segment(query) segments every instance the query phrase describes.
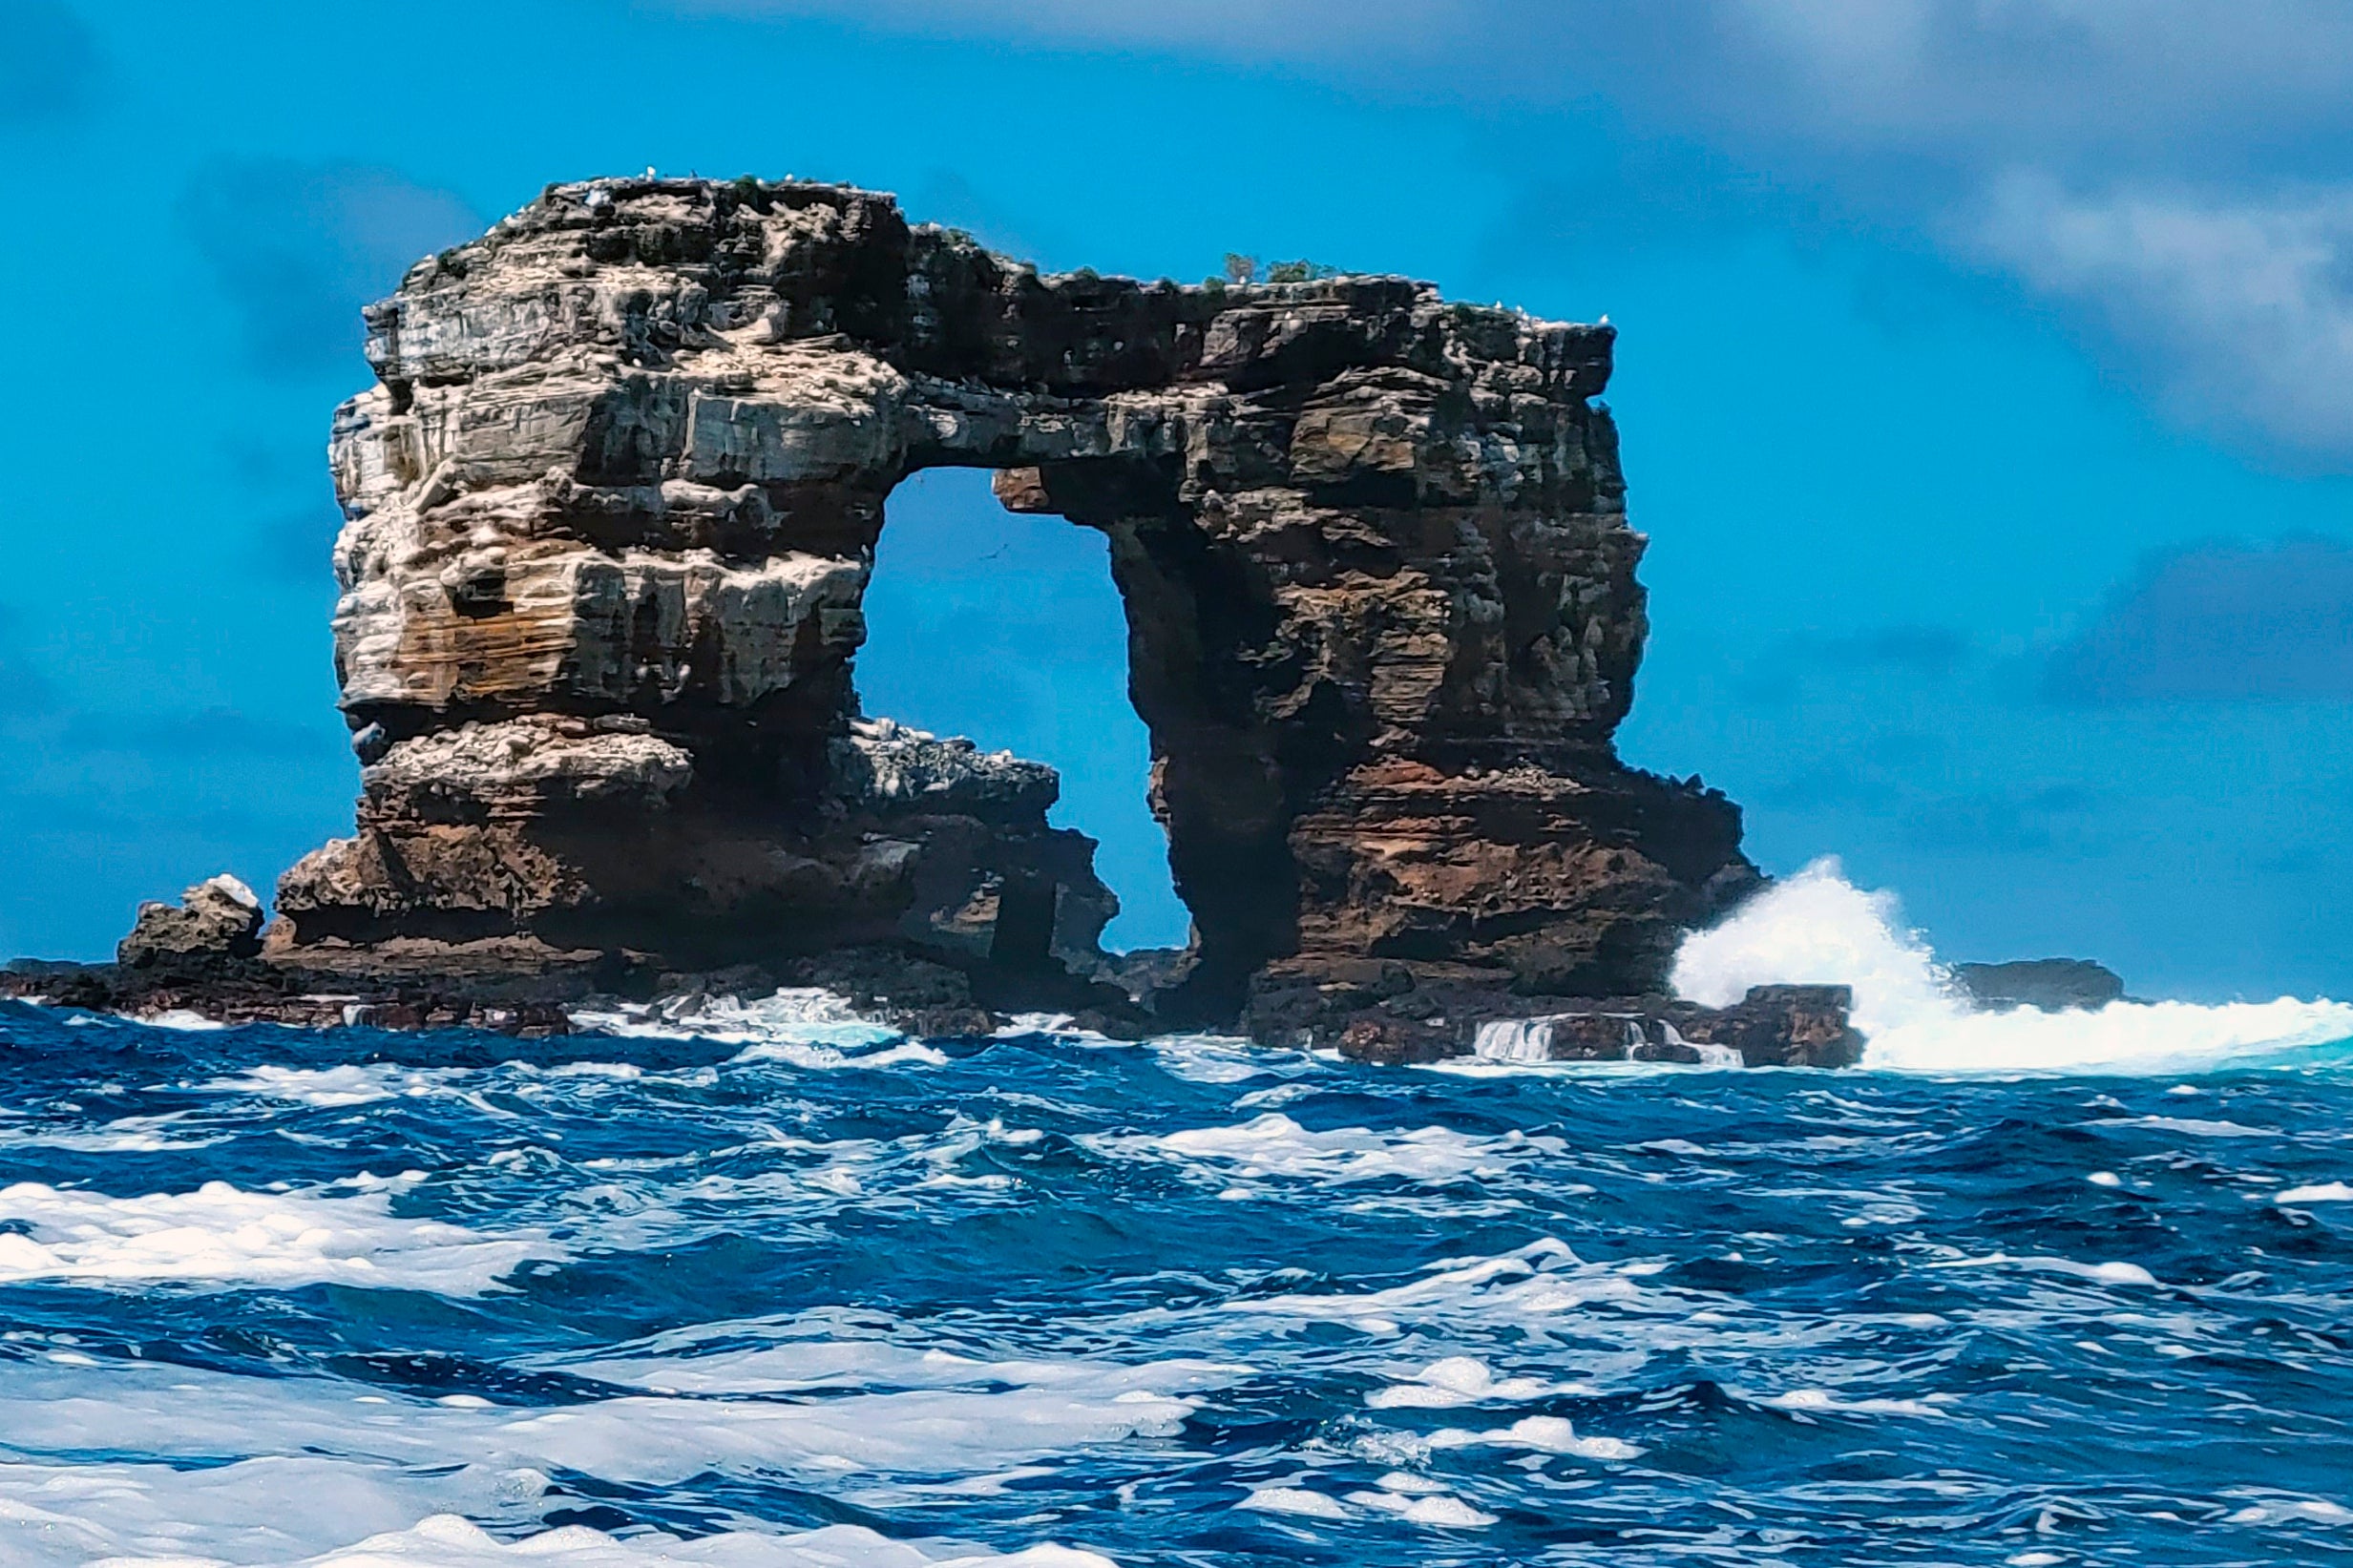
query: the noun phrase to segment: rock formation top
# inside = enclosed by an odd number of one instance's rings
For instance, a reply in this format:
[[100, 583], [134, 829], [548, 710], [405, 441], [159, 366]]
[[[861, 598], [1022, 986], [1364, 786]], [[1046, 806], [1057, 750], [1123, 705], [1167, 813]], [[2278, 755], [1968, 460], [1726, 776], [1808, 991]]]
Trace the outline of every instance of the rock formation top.
[[823, 183], [633, 179], [558, 185], [476, 240], [421, 263], [367, 319], [377, 385], [338, 410], [330, 452], [347, 522], [337, 546], [336, 670], [364, 769], [357, 835], [315, 850], [282, 880], [270, 960], [358, 973], [395, 944], [694, 970], [881, 946], [987, 977], [1086, 971], [1114, 901], [1092, 873], [1088, 840], [1046, 826], [1052, 771], [868, 719], [852, 685], [864, 591], [892, 488], [928, 466], [990, 468], [1003, 503], [1104, 532], [1130, 628], [1131, 696], [1152, 737], [1152, 797], [1196, 935], [1163, 1016], [1314, 1033], [1367, 1008], [1407, 1032], [1439, 1027], [1415, 992], [1594, 997], [1660, 992], [1676, 937], [1754, 884], [1733, 805], [1715, 793], [1624, 767], [1610, 740], [1630, 700], [1647, 625], [1606, 387], [1613, 332], [1442, 300], [1434, 286], [1390, 276], [1203, 286], [1037, 271], [951, 230], [908, 222], [891, 197]]

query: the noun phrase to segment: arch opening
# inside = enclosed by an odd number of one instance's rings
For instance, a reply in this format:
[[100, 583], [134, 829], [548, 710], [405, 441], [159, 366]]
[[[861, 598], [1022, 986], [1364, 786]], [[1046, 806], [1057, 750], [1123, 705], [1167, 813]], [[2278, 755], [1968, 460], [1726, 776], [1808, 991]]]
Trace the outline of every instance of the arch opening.
[[1119, 898], [1121, 909], [1100, 939], [1108, 952], [1185, 947], [1191, 918], [1172, 881], [1167, 835], [1149, 808], [1150, 741], [1130, 699], [1128, 627], [1103, 534], [1056, 515], [1011, 512], [998, 502], [985, 469], [939, 468], [917, 470], [890, 493], [862, 605], [866, 636], [851, 675], [863, 713], [1053, 765], [1061, 775], [1061, 795], [1048, 820], [1096, 839], [1095, 871]]

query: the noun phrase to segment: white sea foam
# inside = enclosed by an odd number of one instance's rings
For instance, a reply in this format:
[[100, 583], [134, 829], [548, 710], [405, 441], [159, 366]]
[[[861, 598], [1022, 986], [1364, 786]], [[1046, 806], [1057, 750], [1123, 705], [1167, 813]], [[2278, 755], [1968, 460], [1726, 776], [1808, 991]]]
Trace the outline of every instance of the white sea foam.
[[1813, 1388], [1794, 1390], [1758, 1399], [1760, 1405], [1806, 1415], [1828, 1413], [1865, 1415], [1892, 1415], [1938, 1417], [1948, 1413], [1937, 1396], [1927, 1400], [1880, 1397], [1849, 1398], [1825, 1389]]
[[2293, 1187], [2278, 1193], [2273, 1200], [2276, 1203], [2286, 1204], [2326, 1202], [2353, 1202], [2353, 1184], [2339, 1181], [2326, 1183]]
[[397, 1183], [377, 1181], [344, 1194], [248, 1192], [216, 1181], [190, 1192], [121, 1198], [26, 1181], [0, 1188], [0, 1219], [20, 1222], [28, 1231], [0, 1234], [0, 1282], [49, 1279], [115, 1286], [165, 1281], [213, 1289], [324, 1284], [433, 1291], [451, 1295], [481, 1295], [528, 1260], [562, 1258], [563, 1250], [536, 1232], [486, 1235], [442, 1222], [393, 1216], [389, 1206]]
[[1497, 1516], [1477, 1509], [1452, 1495], [1410, 1496], [1384, 1490], [1352, 1492], [1345, 1498], [1349, 1503], [1394, 1515], [1408, 1522], [1442, 1528], [1472, 1529], [1485, 1528], [1497, 1522]]
[[1775, 983], [1834, 983], [1854, 988], [1854, 1024], [1873, 1037], [1906, 1021], [1963, 1010], [1949, 990], [1948, 978], [1918, 935], [1904, 928], [1893, 894], [1859, 890], [1845, 880], [1836, 859], [1824, 859], [1772, 886], [1717, 926], [1688, 935], [1678, 951], [1670, 981], [1680, 995], [1707, 1006], [1723, 1007], [1739, 1001], [1754, 985]]
[[1428, 1441], [1433, 1448], [1503, 1447], [1616, 1463], [1639, 1457], [1644, 1450], [1624, 1440], [1606, 1436], [1579, 1436], [1569, 1419], [1542, 1415], [1525, 1417], [1506, 1428], [1476, 1432], [1450, 1428], [1431, 1434]]
[[224, 1030], [228, 1026], [220, 1020], [212, 1019], [191, 1010], [181, 1009], [169, 1009], [136, 1016], [136, 1022], [149, 1027], [186, 1032], [213, 1032]]
[[2226, 1522], [2244, 1525], [2304, 1522], [2339, 1526], [2353, 1525], [2353, 1510], [2327, 1499], [2273, 1497], [2237, 1510], [2229, 1516]]
[[910, 1065], [937, 1066], [946, 1064], [948, 1057], [935, 1048], [916, 1042], [903, 1041], [873, 1050], [847, 1051], [831, 1045], [790, 1040], [753, 1043], [729, 1059], [731, 1065], [778, 1061], [809, 1071], [870, 1070]]
[[1308, 1054], [1260, 1045], [1240, 1037], [1208, 1034], [1190, 1034], [1152, 1037], [1143, 1043], [1154, 1053], [1163, 1067], [1173, 1076], [1192, 1081], [1219, 1085], [1238, 1083], [1269, 1076], [1292, 1076], [1313, 1070], [1315, 1060]]
[[1358, 1127], [1312, 1132], [1282, 1113], [1269, 1113], [1236, 1126], [1187, 1129], [1155, 1138], [1105, 1138], [1090, 1139], [1091, 1144], [1117, 1153], [1156, 1153], [1211, 1164], [1241, 1177], [1286, 1177], [1336, 1184], [1394, 1178], [1440, 1184], [1471, 1178], [1494, 1178], [1532, 1157], [1565, 1155], [1566, 1146], [1559, 1138], [1529, 1137], [1516, 1129], [1495, 1137], [1472, 1136], [1436, 1125], [1385, 1132]]
[[[399, 1531], [427, 1515], [456, 1511], [529, 1523], [548, 1477], [527, 1471], [501, 1472], [476, 1467], [432, 1471], [305, 1455], [195, 1466], [118, 1462], [55, 1464], [20, 1461], [0, 1463], [0, 1559], [16, 1568], [82, 1568], [89, 1563], [211, 1563], [217, 1555], [238, 1564], [290, 1563], [313, 1558], [359, 1537]], [[200, 1543], [203, 1556], [185, 1555]]]
[[1754, 984], [1836, 983], [1854, 987], [1854, 1024], [1867, 1035], [1866, 1067], [1938, 1073], [2067, 1071], [2164, 1073], [2203, 1070], [2353, 1039], [2353, 1007], [2325, 999], [2221, 1004], [2113, 1002], [2101, 1009], [2048, 1013], [2030, 1008], [1980, 1012], [1959, 994], [1924, 942], [1904, 925], [1893, 894], [1859, 890], [1846, 881], [1836, 859], [1824, 859], [1769, 889], [1718, 926], [1687, 936], [1673, 967], [1672, 985], [1686, 998], [1717, 1007], [1737, 1001]]
[[2104, 1130], [2130, 1127], [2178, 1133], [2193, 1137], [2211, 1138], [2275, 1138], [2280, 1136], [2276, 1129], [2255, 1127], [2228, 1120], [2147, 1116], [2105, 1119], [2088, 1124]]
[[696, 1337], [730, 1340], [777, 1331], [772, 1326], [714, 1325], [692, 1337], [670, 1336], [658, 1348], [561, 1364], [566, 1371], [606, 1382], [669, 1394], [770, 1394], [849, 1387], [895, 1389], [1030, 1388], [1115, 1399], [1139, 1390], [1164, 1395], [1225, 1386], [1252, 1369], [1245, 1364], [1182, 1358], [1135, 1364], [1090, 1360], [992, 1359], [936, 1347], [911, 1346], [885, 1339], [837, 1337], [826, 1313], [797, 1328], [813, 1337], [785, 1339], [749, 1348], [704, 1351]]
[[0, 1368], [0, 1426], [14, 1452], [31, 1454], [127, 1453], [179, 1461], [311, 1456], [406, 1465], [475, 1465], [496, 1471], [578, 1472], [616, 1483], [673, 1486], [708, 1472], [744, 1475], [786, 1470], [815, 1478], [982, 1476], [1096, 1445], [1175, 1436], [1198, 1402], [1164, 1390], [1191, 1380], [1181, 1372], [1153, 1387], [1132, 1369], [1106, 1364], [1093, 1379], [1082, 1369], [1062, 1382], [1006, 1387], [977, 1377], [968, 1386], [840, 1393], [818, 1398], [705, 1397], [633, 1394], [556, 1407], [508, 1408], [474, 1399], [432, 1402], [350, 1394], [323, 1379], [259, 1379], [136, 1362], [110, 1361], [90, 1367], [27, 1365]]
[[0, 1127], [0, 1146], [27, 1148], [54, 1148], [85, 1153], [154, 1153], [194, 1150], [227, 1141], [230, 1134], [210, 1133], [200, 1136], [179, 1136], [177, 1129], [186, 1126], [189, 1119], [179, 1113], [158, 1116], [120, 1118], [91, 1128], [72, 1130], [42, 1126], [24, 1128], [12, 1125]]
[[[1111, 1559], [1088, 1551], [1048, 1544], [1006, 1554], [938, 1541], [896, 1541], [860, 1526], [835, 1525], [789, 1536], [733, 1532], [686, 1539], [657, 1532], [620, 1538], [583, 1526], [568, 1526], [507, 1542], [455, 1515], [439, 1515], [406, 1529], [371, 1536], [351, 1545], [295, 1559], [279, 1557], [251, 1568], [661, 1568], [664, 1565], [692, 1565], [696, 1568], [1116, 1568]], [[89, 1568], [230, 1568], [226, 1559], [175, 1554], [167, 1557], [113, 1557], [93, 1563]]]
[[1340, 1500], [1328, 1495], [1297, 1487], [1268, 1487], [1255, 1490], [1234, 1506], [1245, 1510], [1292, 1515], [1332, 1520], [1348, 1518], [1350, 1511]]
[[1333, 1521], [1349, 1520], [1358, 1509], [1390, 1515], [1411, 1523], [1440, 1528], [1478, 1529], [1494, 1524], [1497, 1518], [1452, 1495], [1443, 1485], [1420, 1477], [1395, 1474], [1382, 1476], [1378, 1490], [1356, 1490], [1339, 1497], [1293, 1485], [1259, 1487], [1236, 1505], [1240, 1509]]
[[1522, 1403], [1564, 1392], [1595, 1392], [1590, 1388], [1555, 1385], [1542, 1379], [1524, 1377], [1496, 1378], [1486, 1364], [1469, 1356], [1453, 1356], [1434, 1362], [1403, 1381], [1368, 1392], [1365, 1402], [1370, 1409], [1449, 1409], [1486, 1403]]
[[609, 1009], [583, 1009], [569, 1014], [575, 1026], [622, 1036], [677, 1039], [699, 1038], [742, 1045], [785, 1045], [831, 1048], [837, 1052], [854, 1051], [901, 1039], [899, 1031], [859, 1014], [847, 999], [819, 988], [786, 988], [759, 999], [694, 994], [648, 1003], [624, 1003]]
[[244, 1094], [322, 1108], [350, 1107], [397, 1098], [426, 1096], [439, 1091], [452, 1076], [448, 1072], [413, 1069], [382, 1064], [349, 1064], [321, 1069], [300, 1069], [263, 1065], [233, 1077], [211, 1080], [197, 1086], [202, 1092]]
[[1944, 1260], [1925, 1265], [1932, 1267], [1965, 1268], [2010, 1267], [2032, 1271], [2064, 1274], [2103, 1285], [2156, 1286], [2159, 1282], [2145, 1266], [2126, 1261], [2089, 1263], [2053, 1256], [2018, 1256], [1998, 1253], [1982, 1256]]
[[1691, 1313], [1715, 1299], [1649, 1286], [1643, 1282], [1665, 1266], [1648, 1259], [1598, 1265], [1583, 1263], [1558, 1239], [1548, 1238], [1502, 1255], [1450, 1259], [1408, 1283], [1377, 1290], [1292, 1294], [1233, 1301], [1223, 1308], [1230, 1312], [1334, 1321], [1378, 1336], [1397, 1333], [1402, 1322], [1429, 1326], [1481, 1323], [1564, 1331], [1570, 1326], [1598, 1339], [1628, 1340], [1647, 1345], [1705, 1342], [1721, 1332], [1721, 1313], [1703, 1325], [1691, 1323]]
[[1016, 1038], [1034, 1035], [1049, 1035], [1059, 1040], [1091, 1046], [1109, 1047], [1124, 1046], [1134, 1042], [1119, 1040], [1094, 1030], [1080, 1026], [1074, 1014], [1063, 1013], [1025, 1012], [1011, 1014], [1006, 1024], [993, 1032], [996, 1038]]

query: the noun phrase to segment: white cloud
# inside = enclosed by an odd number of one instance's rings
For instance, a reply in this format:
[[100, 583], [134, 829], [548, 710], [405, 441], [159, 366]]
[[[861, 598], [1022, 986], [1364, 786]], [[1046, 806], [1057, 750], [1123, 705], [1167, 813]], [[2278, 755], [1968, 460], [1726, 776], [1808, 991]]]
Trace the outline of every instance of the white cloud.
[[2353, 185], [2268, 199], [2111, 192], [2089, 197], [2072, 194], [2045, 175], [2013, 174], [1999, 179], [1966, 240], [2033, 289], [2088, 314], [2149, 373], [2169, 411], [2184, 421], [2237, 433], [2252, 430], [2321, 457], [2353, 453]]
[[[2194, 424], [2348, 466], [2353, 453], [2353, 9], [2342, 0], [672, 0], [702, 10], [836, 17], [868, 26], [1072, 47], [1170, 51], [1318, 73], [1373, 94], [1544, 109], [1606, 96], [1636, 137], [1710, 144], [1737, 175], [1818, 195], [1876, 226], [1922, 233], [1964, 264], [1999, 266], [2043, 297], [2096, 323], [2160, 405]], [[1711, 193], [1695, 188], [1681, 200], [1707, 208]]]
[[1764, 93], [1742, 103], [1761, 131], [1795, 131], [1828, 147], [1901, 149], [1950, 161], [1971, 162], [1992, 156], [2065, 165], [2084, 158], [2199, 160], [2246, 153], [2250, 141], [2273, 148], [2309, 132], [2344, 127], [2353, 81], [2353, 10], [2335, 0], [1710, 0], [1725, 29], [1728, 54], [1774, 68]]
[[1128, 0], [672, 0], [680, 9], [743, 14], [826, 16], [910, 31], [1014, 38], [1077, 47], [1152, 48], [1331, 70], [1355, 81], [1485, 102], [1500, 93], [1523, 101], [1566, 102], [1602, 90], [1638, 111], [1658, 109], [1744, 136], [1856, 150], [1895, 148], [1964, 159], [2037, 142], [2057, 157], [2076, 148], [2174, 148], [2256, 135], [2271, 145], [2310, 119], [2337, 128], [2353, 122], [2353, 9], [2337, 0], [1162, 0], [1146, 6]]

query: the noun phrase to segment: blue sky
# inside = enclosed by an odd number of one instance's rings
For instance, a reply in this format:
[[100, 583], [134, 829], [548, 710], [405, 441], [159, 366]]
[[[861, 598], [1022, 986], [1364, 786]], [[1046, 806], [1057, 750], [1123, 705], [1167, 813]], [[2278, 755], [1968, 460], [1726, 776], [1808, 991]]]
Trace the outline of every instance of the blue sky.
[[[0, 384], [0, 951], [102, 955], [137, 903], [228, 867], [259, 885], [347, 821], [356, 777], [332, 703], [324, 434], [334, 403], [365, 384], [355, 312], [423, 252], [466, 236], [555, 179], [638, 169], [822, 177], [872, 185], [1049, 266], [1200, 278], [1229, 250], [1432, 277], [1456, 295], [1620, 326], [1617, 409], [1655, 628], [1623, 747], [1634, 762], [1720, 784], [1748, 807], [1752, 853], [1771, 871], [1836, 852], [1859, 881], [1890, 888], [1948, 956], [2098, 955], [2151, 994], [2353, 993], [2353, 14], [2325, 0], [1178, 0], [1149, 8], [1049, 0], [803, 0], [688, 5], [418, 0], [389, 15], [360, 8], [0, 0], [0, 144], [14, 168]], [[970, 476], [942, 475], [896, 499], [876, 583], [868, 705], [1063, 763], [1066, 819], [1101, 835], [1138, 943], [1182, 932], [1160, 872], [1100, 543], [1073, 528], [999, 514]]]

